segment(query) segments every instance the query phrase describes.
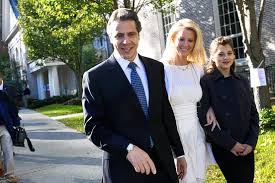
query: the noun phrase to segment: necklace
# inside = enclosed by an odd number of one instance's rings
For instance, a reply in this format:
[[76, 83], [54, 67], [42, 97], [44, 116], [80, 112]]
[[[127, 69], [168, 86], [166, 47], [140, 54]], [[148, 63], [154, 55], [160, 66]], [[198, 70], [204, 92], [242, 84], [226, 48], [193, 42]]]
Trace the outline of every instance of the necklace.
[[188, 69], [190, 64], [186, 64], [188, 65], [176, 65], [177, 68], [183, 71], [187, 70]]

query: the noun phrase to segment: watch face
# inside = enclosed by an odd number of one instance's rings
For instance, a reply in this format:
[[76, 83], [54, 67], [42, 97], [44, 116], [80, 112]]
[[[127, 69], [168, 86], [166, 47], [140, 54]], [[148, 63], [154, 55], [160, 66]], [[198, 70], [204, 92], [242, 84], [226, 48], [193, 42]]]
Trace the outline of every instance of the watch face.
[[127, 148], [127, 150], [128, 152], [134, 149], [132, 148], [134, 147], [133, 144], [129, 144]]

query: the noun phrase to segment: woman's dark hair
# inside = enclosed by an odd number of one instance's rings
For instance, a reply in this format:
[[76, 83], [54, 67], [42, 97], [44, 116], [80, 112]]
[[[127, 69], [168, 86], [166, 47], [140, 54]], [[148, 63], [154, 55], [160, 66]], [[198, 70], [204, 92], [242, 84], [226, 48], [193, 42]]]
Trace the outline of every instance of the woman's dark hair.
[[[209, 50], [210, 54], [210, 64], [207, 69], [207, 73], [211, 73], [216, 68], [216, 64], [215, 63], [212, 59], [213, 56], [216, 52], [218, 47], [221, 45], [226, 46], [224, 45], [228, 45], [232, 48], [233, 54], [234, 52], [234, 47], [233, 42], [231, 38], [227, 36], [221, 36], [216, 38], [211, 42]], [[235, 61], [234, 61], [230, 68], [230, 72], [233, 73], [235, 69]]]
[[107, 32], [110, 37], [111, 33], [111, 24], [116, 21], [124, 21], [131, 20], [135, 22], [138, 33], [142, 30], [141, 24], [138, 18], [137, 13], [130, 9], [124, 8], [120, 8], [116, 10], [115, 10], [110, 17], [108, 22], [107, 25]]

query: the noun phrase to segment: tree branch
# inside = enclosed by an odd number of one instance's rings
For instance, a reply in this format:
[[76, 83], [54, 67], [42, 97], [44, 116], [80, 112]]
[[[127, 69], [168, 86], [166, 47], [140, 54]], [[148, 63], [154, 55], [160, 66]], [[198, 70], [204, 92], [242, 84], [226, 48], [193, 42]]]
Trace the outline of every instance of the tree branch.
[[113, 10], [118, 9], [118, 4], [117, 0], [113, 0], [113, 7], [115, 9]]
[[133, 0], [132, 3], [132, 10], [136, 9], [135, 8], [135, 0]]
[[260, 5], [260, 10], [258, 22], [258, 39], [261, 40], [262, 26], [263, 18], [265, 7], [266, 0], [261, 0]]

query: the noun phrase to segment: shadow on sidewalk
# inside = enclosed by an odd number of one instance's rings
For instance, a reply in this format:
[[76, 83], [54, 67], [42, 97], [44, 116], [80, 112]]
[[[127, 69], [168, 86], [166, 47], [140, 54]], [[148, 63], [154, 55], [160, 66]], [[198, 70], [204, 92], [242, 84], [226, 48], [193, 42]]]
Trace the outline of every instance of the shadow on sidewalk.
[[56, 165], [55, 164], [61, 165], [59, 164], [68, 165], [86, 165], [90, 166], [95, 165], [101, 166], [102, 160], [101, 158], [83, 157], [72, 157], [52, 156], [34, 155], [20, 154], [16, 154], [16, 162], [21, 161], [25, 163], [29, 163], [46, 164]]

